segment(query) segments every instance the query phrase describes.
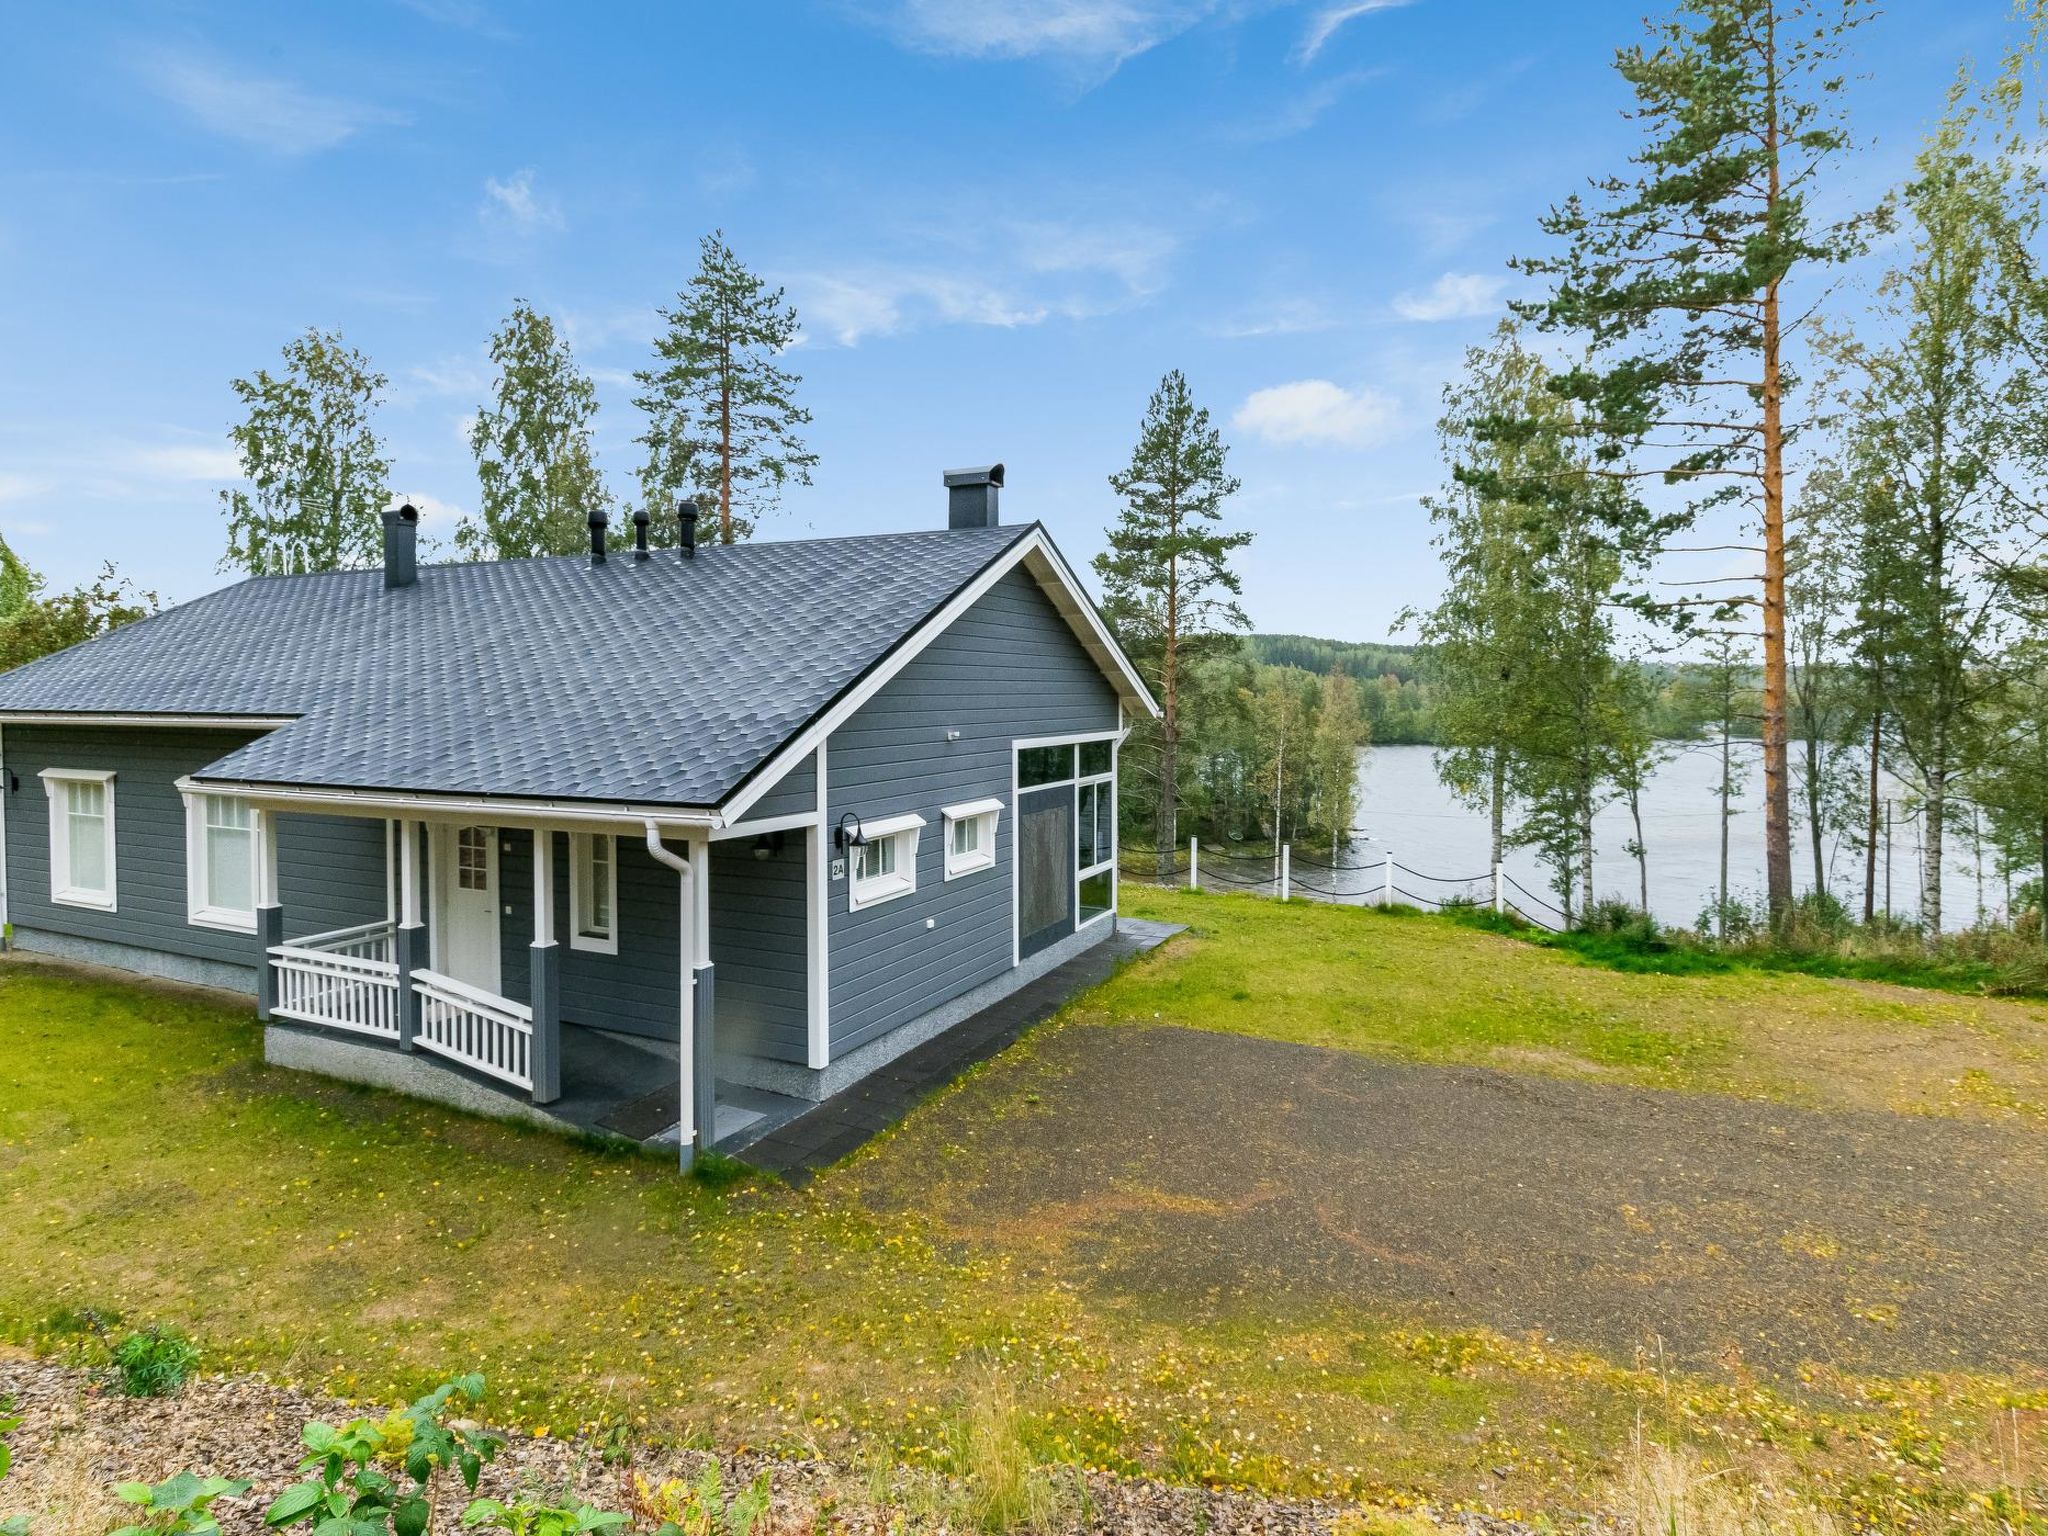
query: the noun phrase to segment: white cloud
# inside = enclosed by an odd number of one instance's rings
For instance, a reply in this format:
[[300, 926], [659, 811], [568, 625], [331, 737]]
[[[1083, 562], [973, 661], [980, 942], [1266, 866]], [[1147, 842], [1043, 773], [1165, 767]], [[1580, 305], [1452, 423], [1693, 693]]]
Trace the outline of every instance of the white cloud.
[[140, 69], [152, 87], [212, 132], [282, 154], [304, 154], [334, 146], [366, 128], [409, 122], [407, 115], [370, 103], [317, 93], [283, 79], [239, 73], [219, 61], [190, 52], [157, 50], [142, 57]]
[[1164, 231], [1136, 224], [1087, 225], [1057, 221], [1012, 221], [1000, 226], [986, 248], [965, 252], [960, 266], [881, 261], [792, 275], [787, 282], [808, 335], [848, 345], [930, 324], [963, 324], [1010, 328], [1039, 324], [1053, 318], [1081, 318], [1113, 312], [1144, 302], [1165, 287], [1178, 240]]
[[23, 475], [0, 471], [0, 503], [29, 499], [44, 493], [48, 488], [45, 482]]
[[1350, 391], [1328, 380], [1310, 378], [1254, 391], [1233, 416], [1233, 425], [1268, 442], [1282, 445], [1364, 447], [1384, 437], [1397, 421], [1398, 409], [1392, 398], [1366, 387]]
[[481, 212], [486, 222], [523, 235], [546, 230], [560, 230], [566, 226], [558, 204], [534, 187], [535, 174], [531, 168], [523, 168], [506, 180], [487, 178], [484, 185], [485, 197]]
[[1249, 339], [1273, 336], [1309, 334], [1333, 329], [1344, 323], [1343, 318], [1318, 300], [1295, 296], [1262, 306], [1250, 308], [1213, 322], [1206, 328], [1208, 334], [1227, 339]]
[[865, 7], [866, 15], [906, 47], [931, 54], [1008, 58], [1051, 56], [1112, 67], [1184, 32], [1223, 8], [1222, 0], [887, 0], [886, 4]]
[[1244, 122], [1229, 130], [1228, 137], [1240, 142], [1258, 143], [1275, 141], [1297, 135], [1311, 128], [1357, 86], [1384, 73], [1380, 68], [1347, 72], [1298, 92], [1278, 110], [1265, 117]]
[[1313, 60], [1334, 35], [1348, 22], [1362, 15], [1407, 4], [1411, 0], [1341, 0], [1335, 4], [1325, 6], [1314, 16], [1294, 55], [1296, 62], [1304, 64]]
[[1393, 312], [1403, 320], [1430, 322], [1481, 317], [1498, 311], [1506, 280], [1498, 276], [1479, 274], [1444, 273], [1427, 290], [1403, 292], [1392, 301]]

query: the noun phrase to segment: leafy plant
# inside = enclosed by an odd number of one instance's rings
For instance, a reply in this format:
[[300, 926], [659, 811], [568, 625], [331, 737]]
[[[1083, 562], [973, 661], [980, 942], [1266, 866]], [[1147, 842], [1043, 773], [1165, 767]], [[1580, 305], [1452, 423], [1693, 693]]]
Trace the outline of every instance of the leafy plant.
[[110, 1536], [216, 1536], [220, 1528], [209, 1507], [220, 1497], [239, 1497], [252, 1487], [250, 1480], [215, 1477], [202, 1478], [190, 1471], [182, 1471], [160, 1483], [124, 1482], [115, 1486], [116, 1497], [141, 1509], [137, 1520], [112, 1532]]
[[199, 1363], [200, 1353], [190, 1340], [175, 1329], [156, 1325], [129, 1333], [113, 1346], [111, 1356], [113, 1371], [121, 1392], [132, 1397], [163, 1397], [176, 1395]]
[[610, 1531], [627, 1524], [627, 1515], [599, 1510], [589, 1504], [554, 1505], [532, 1495], [517, 1495], [508, 1503], [486, 1498], [473, 1501], [462, 1515], [463, 1526], [502, 1530], [512, 1536], [586, 1536], [590, 1533]]
[[[11, 1468], [12, 1454], [8, 1442], [9, 1437], [20, 1425], [21, 1419], [10, 1412], [13, 1405], [10, 1399], [0, 1399], [0, 1480], [4, 1480]], [[29, 1524], [26, 1515], [0, 1519], [0, 1536], [28, 1536]]]
[[674, 1478], [653, 1486], [636, 1474], [634, 1485], [635, 1512], [659, 1527], [656, 1536], [747, 1536], [769, 1509], [771, 1498], [770, 1476], [764, 1471], [746, 1489], [728, 1501], [719, 1464], [714, 1459], [694, 1483]]
[[265, 1523], [274, 1528], [308, 1523], [313, 1536], [421, 1536], [432, 1519], [431, 1485], [437, 1472], [452, 1466], [473, 1494], [483, 1466], [494, 1458], [503, 1440], [485, 1432], [455, 1427], [446, 1420], [449, 1408], [478, 1402], [485, 1388], [482, 1376], [473, 1373], [454, 1380], [380, 1420], [361, 1417], [339, 1428], [318, 1422], [307, 1425], [301, 1438], [308, 1451], [298, 1470], [314, 1474], [282, 1492], [265, 1513]]

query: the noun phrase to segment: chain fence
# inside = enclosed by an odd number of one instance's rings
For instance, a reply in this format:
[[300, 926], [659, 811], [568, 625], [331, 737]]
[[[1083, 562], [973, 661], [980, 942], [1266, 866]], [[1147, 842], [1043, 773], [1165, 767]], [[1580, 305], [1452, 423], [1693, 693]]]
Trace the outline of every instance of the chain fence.
[[1559, 907], [1523, 886], [1499, 866], [1477, 874], [1457, 876], [1421, 871], [1397, 860], [1391, 852], [1369, 863], [1347, 864], [1321, 859], [1284, 843], [1272, 853], [1252, 853], [1204, 845], [1192, 838], [1187, 849], [1175, 851], [1167, 874], [1160, 871], [1158, 850], [1124, 845], [1120, 870], [1125, 878], [1164, 886], [1239, 891], [1286, 900], [1300, 898], [1350, 905], [1407, 906], [1431, 912], [1460, 907], [1492, 910], [1554, 933], [1565, 930], [1568, 917]]

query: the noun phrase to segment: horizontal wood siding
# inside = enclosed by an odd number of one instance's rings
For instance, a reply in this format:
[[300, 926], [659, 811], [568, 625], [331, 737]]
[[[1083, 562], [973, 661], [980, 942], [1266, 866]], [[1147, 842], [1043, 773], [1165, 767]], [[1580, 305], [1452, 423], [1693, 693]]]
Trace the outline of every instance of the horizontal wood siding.
[[[680, 880], [677, 874], [654, 861], [640, 838], [617, 838], [619, 953], [611, 955], [575, 949], [569, 942], [569, 850], [567, 833], [555, 833], [554, 907], [557, 938], [562, 950], [561, 1007], [565, 1022], [676, 1041], [680, 1032]], [[501, 975], [505, 996], [530, 1003], [530, 947], [533, 939], [532, 834], [524, 829], [499, 829], [501, 913]]]
[[[195, 926], [187, 918], [186, 808], [175, 782], [254, 738], [248, 732], [15, 724], [4, 730], [7, 877], [10, 921], [23, 928], [128, 945], [171, 955], [255, 967], [257, 959], [255, 936]], [[386, 908], [382, 821], [287, 815], [279, 819], [279, 880], [288, 934], [300, 934], [382, 918]], [[74, 768], [114, 772], [117, 911], [108, 912], [59, 904], [51, 901], [48, 803], [38, 774], [46, 768]]]
[[782, 849], [766, 859], [756, 859], [750, 837], [711, 843], [710, 924], [711, 957], [716, 967], [715, 1006], [718, 1048], [801, 1064], [807, 1060], [808, 1001], [805, 940], [807, 929], [804, 832], [784, 833]]
[[755, 803], [746, 812], [746, 820], [759, 820], [812, 811], [816, 809], [816, 778], [814, 754], [807, 754]]
[[[1019, 738], [1114, 730], [1119, 721], [1116, 693], [1032, 578], [1021, 569], [1008, 574], [834, 734], [827, 745], [827, 825], [851, 810], [867, 820], [909, 811], [924, 816], [915, 893], [875, 906], [849, 912], [846, 877], [829, 885], [830, 1029], [833, 1055], [857, 1048], [1005, 971], [1012, 963], [1011, 864], [1014, 831], [1011, 746]], [[990, 796], [1003, 799], [994, 868], [946, 882], [941, 807]]]

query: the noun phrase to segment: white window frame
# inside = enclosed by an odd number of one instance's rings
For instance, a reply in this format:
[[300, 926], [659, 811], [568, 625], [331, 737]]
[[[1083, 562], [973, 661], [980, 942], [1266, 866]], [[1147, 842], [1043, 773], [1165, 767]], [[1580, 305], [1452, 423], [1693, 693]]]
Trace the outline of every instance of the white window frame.
[[[118, 890], [115, 775], [113, 771], [49, 768], [40, 772], [48, 803], [51, 900], [58, 904], [111, 912], [118, 910]], [[64, 786], [91, 782], [103, 787], [106, 886], [104, 890], [76, 887], [71, 883], [69, 817]]]
[[[612, 833], [572, 832], [570, 836], [570, 900], [569, 923], [571, 949], [615, 956], [619, 951], [620, 911], [618, 896], [618, 840]], [[606, 866], [608, 931], [602, 934], [586, 932], [582, 921], [585, 904], [586, 887], [590, 881], [591, 853], [600, 839], [607, 845]]]
[[[1121, 740], [1119, 736], [1106, 738], [1110, 744], [1110, 766], [1106, 771], [1078, 776], [1075, 782], [1076, 845], [1078, 850], [1081, 791], [1088, 786], [1094, 786], [1098, 802], [1103, 795], [1108, 796], [1110, 828], [1108, 856], [1083, 868], [1076, 859], [1075, 892], [1076, 931], [1115, 915], [1118, 904], [1120, 879], [1117, 853], [1120, 831], [1118, 824], [1118, 751]], [[1082, 916], [1080, 889], [1088, 880], [1106, 872], [1110, 878], [1110, 894], [1107, 908], [1091, 917]], [[1076, 742], [1076, 766], [1078, 771], [1081, 742]]]
[[[993, 869], [997, 863], [996, 846], [999, 817], [1004, 803], [999, 797], [990, 798], [942, 808], [944, 826], [945, 879], [949, 881], [959, 877]], [[977, 847], [968, 853], [956, 853], [954, 846], [954, 826], [970, 822], [977, 827]]]
[[194, 791], [185, 793], [188, 921], [191, 925], [252, 934], [256, 931], [255, 901], [258, 890], [257, 865], [262, 834], [260, 816], [252, 807], [249, 832], [251, 908], [245, 910], [215, 905], [208, 882], [211, 865], [208, 844], [211, 830], [205, 817], [209, 800], [234, 801], [237, 797]]
[[898, 899], [915, 891], [917, 884], [917, 845], [926, 819], [915, 813], [904, 814], [862, 822], [861, 829], [863, 840], [870, 845], [886, 841], [894, 841], [894, 868], [888, 874], [864, 879], [859, 874], [860, 852], [857, 847], [849, 850], [848, 910], [855, 911]]

